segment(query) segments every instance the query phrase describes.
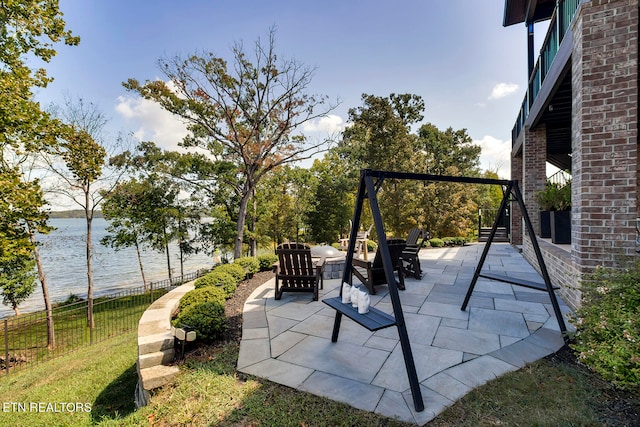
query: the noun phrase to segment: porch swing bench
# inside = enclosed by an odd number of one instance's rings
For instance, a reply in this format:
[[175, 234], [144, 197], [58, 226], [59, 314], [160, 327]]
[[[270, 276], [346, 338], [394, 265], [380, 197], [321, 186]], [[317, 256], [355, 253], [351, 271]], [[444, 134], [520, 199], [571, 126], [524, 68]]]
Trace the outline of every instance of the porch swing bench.
[[[503, 198], [494, 223], [462, 305], [460, 309], [465, 311], [477, 281], [480, 277], [510, 284], [517, 285], [548, 292], [561, 332], [565, 334], [566, 328], [560, 308], [552, 285], [529, 217], [517, 181], [467, 177], [461, 177], [382, 171], [362, 169], [343, 275], [343, 282], [351, 283], [351, 276], [354, 265], [354, 255], [358, 229], [363, 208], [364, 199], [368, 199], [379, 241], [378, 249], [386, 282], [388, 286], [393, 311], [392, 315], [370, 306], [368, 314], [360, 314], [349, 304], [342, 304], [342, 286], [338, 297], [323, 299], [324, 303], [336, 310], [332, 335], [332, 342], [337, 342], [342, 316], [346, 316], [370, 331], [375, 331], [396, 325], [404, 359], [415, 410], [419, 412], [424, 410], [424, 405], [398, 291], [399, 285], [393, 272], [398, 268], [397, 262], [392, 259], [389, 243], [386, 238], [385, 230], [376, 195], [385, 178], [407, 180], [466, 183], [473, 184], [500, 185], [503, 189]], [[540, 283], [499, 275], [492, 272], [483, 272], [482, 268], [495, 237], [499, 219], [510, 201], [518, 203], [528, 232], [532, 239], [532, 244], [544, 282]], [[402, 266], [398, 274], [402, 277]]]

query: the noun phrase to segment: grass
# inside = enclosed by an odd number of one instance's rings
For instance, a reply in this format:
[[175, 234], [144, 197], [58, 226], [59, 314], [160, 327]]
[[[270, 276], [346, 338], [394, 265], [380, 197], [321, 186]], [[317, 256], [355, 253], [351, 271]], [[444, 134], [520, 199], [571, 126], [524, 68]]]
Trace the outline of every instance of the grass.
[[[135, 411], [133, 404], [134, 389], [137, 381], [135, 362], [137, 352], [135, 332], [131, 332], [14, 374], [0, 381], [0, 425], [40, 426], [44, 425], [67, 426], [137, 426], [141, 425], [162, 426], [190, 425], [199, 426], [405, 426], [409, 425], [263, 380], [238, 374], [235, 369], [238, 350], [236, 343], [202, 348], [182, 366], [182, 372], [175, 383], [154, 393], [148, 406]], [[433, 420], [428, 426], [492, 426], [496, 425], [595, 426], [604, 424], [597, 418], [601, 395], [590, 374], [569, 364], [541, 360], [516, 372], [510, 373], [471, 392]], [[12, 402], [41, 403], [72, 402], [90, 406], [92, 412], [21, 412], [6, 406]]]
[[[56, 342], [56, 347], [52, 350], [47, 348], [47, 333], [46, 314], [42, 311], [18, 316], [8, 319], [7, 336], [8, 350], [9, 354], [22, 356], [28, 364], [52, 358], [88, 345], [91, 341], [90, 331], [87, 327], [87, 301], [83, 301], [72, 304], [54, 308], [53, 313]], [[136, 329], [139, 319], [152, 300], [156, 299], [166, 293], [166, 289], [161, 289], [150, 292], [125, 296], [95, 298], [94, 303], [94, 320], [93, 343]], [[19, 365], [15, 368], [25, 368]]]
[[[0, 424], [7, 426], [90, 426], [103, 419], [116, 419], [130, 414], [135, 410], [132, 398], [137, 380], [135, 364], [137, 353], [137, 333], [133, 331], [125, 334], [15, 373], [0, 381]], [[24, 411], [18, 404], [24, 405]]]

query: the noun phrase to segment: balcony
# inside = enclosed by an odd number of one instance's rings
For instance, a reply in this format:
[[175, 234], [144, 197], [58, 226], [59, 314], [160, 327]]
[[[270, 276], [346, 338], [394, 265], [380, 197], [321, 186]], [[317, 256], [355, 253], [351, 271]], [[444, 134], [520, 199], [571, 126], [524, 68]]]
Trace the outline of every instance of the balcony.
[[530, 76], [526, 93], [512, 131], [512, 142], [514, 150], [518, 150], [518, 137], [525, 126], [533, 127], [539, 123], [545, 123], [547, 127], [548, 161], [562, 169], [570, 169], [570, 162], [568, 158], [567, 145], [570, 149], [571, 86], [570, 59], [573, 35], [570, 28], [579, 5], [586, 0], [560, 0], [552, 2], [538, 1], [535, 5], [536, 11], [529, 11], [530, 4], [517, 0], [506, 0], [504, 25], [509, 25], [527, 21], [529, 29], [533, 31], [533, 22], [549, 19], [549, 28]]

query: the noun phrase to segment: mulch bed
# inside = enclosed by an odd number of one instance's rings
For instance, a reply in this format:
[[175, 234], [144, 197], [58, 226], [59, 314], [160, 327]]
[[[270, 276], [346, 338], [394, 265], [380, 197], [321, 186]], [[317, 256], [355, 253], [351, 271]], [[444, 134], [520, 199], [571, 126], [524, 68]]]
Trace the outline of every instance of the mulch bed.
[[[595, 409], [603, 426], [611, 426], [640, 427], [640, 397], [626, 391], [616, 388], [610, 383], [602, 379], [577, 361], [575, 354], [566, 344], [561, 350], [545, 358], [553, 363], [567, 365], [574, 369], [581, 370], [590, 380], [594, 388], [600, 392], [601, 397], [600, 404]], [[228, 321], [228, 327], [223, 341], [207, 346], [202, 346], [194, 349], [185, 356], [191, 359], [203, 359], [214, 353], [225, 343], [232, 342], [240, 342], [242, 335], [242, 314], [245, 301], [255, 289], [273, 277], [274, 273], [270, 271], [256, 273], [252, 278], [240, 283], [233, 297], [225, 302], [225, 311]]]

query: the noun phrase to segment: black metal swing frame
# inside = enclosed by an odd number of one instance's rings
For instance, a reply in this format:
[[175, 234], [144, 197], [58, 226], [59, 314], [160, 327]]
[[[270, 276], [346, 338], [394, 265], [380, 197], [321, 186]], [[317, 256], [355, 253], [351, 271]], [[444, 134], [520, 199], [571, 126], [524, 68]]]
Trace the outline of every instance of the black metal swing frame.
[[[341, 296], [322, 300], [336, 311], [331, 342], [337, 342], [342, 316], [345, 315], [370, 331], [374, 331], [393, 326], [397, 327], [398, 333], [415, 409], [419, 412], [425, 409], [405, 322], [389, 250], [386, 243], [386, 234], [377, 199], [377, 193], [386, 177], [390, 179], [494, 185], [500, 185], [503, 189], [503, 197], [489, 236], [460, 310], [466, 310], [477, 281], [480, 277], [548, 292], [562, 335], [566, 336], [566, 326], [549, 275], [518, 185], [517, 180], [507, 180], [454, 176], [435, 175], [363, 169], [361, 175], [344, 269], [343, 282], [351, 283], [350, 278], [356, 242], [364, 200], [368, 199], [377, 233], [384, 271], [387, 281], [394, 314], [390, 315], [372, 307], [368, 314], [360, 314], [348, 304], [342, 304]], [[491, 245], [495, 237], [500, 217], [507, 208], [509, 202], [516, 202], [520, 208], [528, 234], [531, 238], [532, 244], [544, 284], [483, 272], [482, 269]]]

